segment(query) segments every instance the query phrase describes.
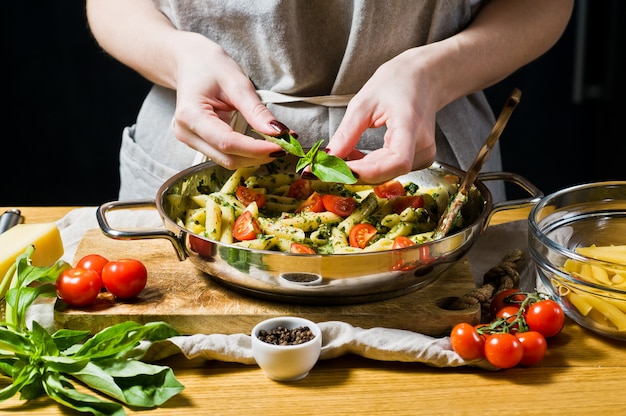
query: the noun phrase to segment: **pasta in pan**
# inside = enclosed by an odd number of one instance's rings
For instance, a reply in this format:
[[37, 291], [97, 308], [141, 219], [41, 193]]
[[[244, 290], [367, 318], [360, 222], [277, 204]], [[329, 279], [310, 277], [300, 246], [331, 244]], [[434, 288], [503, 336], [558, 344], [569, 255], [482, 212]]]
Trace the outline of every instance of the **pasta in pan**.
[[401, 236], [403, 246], [431, 241], [440, 216], [458, 185], [458, 178], [452, 178], [451, 186], [421, 189], [413, 182], [403, 183], [394, 180], [378, 186], [362, 185], [348, 185], [307, 180], [290, 173], [280, 173], [256, 175], [258, 167], [237, 169], [217, 191], [194, 194], [191, 198], [195, 206], [188, 208], [178, 221], [180, 225], [194, 233], [212, 240], [253, 249], [309, 254], [336, 254], [388, 250], [396, 247]]

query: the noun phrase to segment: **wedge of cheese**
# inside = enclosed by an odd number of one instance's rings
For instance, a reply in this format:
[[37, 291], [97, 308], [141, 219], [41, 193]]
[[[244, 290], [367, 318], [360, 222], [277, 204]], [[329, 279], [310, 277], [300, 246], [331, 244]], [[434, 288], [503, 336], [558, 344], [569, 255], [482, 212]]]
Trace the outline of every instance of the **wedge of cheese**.
[[38, 224], [18, 224], [0, 235], [0, 282], [4, 279], [7, 272], [18, 256], [24, 253], [24, 252], [29, 245], [34, 245], [35, 249], [31, 257], [32, 265], [45, 267], [52, 266], [64, 253], [63, 244], [59, 230], [55, 223], [42, 223]]

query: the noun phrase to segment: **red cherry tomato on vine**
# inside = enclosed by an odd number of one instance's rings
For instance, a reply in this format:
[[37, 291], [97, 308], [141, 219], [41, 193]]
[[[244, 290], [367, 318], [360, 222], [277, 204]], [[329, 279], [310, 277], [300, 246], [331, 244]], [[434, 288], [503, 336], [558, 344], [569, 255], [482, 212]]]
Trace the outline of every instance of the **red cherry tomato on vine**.
[[356, 208], [356, 200], [351, 197], [343, 197], [336, 195], [328, 194], [322, 195], [322, 202], [327, 211], [331, 212], [342, 217], [346, 217], [350, 215]]
[[545, 337], [540, 333], [536, 331], [529, 331], [525, 332], [520, 332], [515, 334], [517, 338], [523, 347], [523, 356], [520, 362], [521, 365], [530, 366], [535, 365], [543, 359], [547, 349], [547, 343]]
[[102, 283], [100, 276], [96, 271], [88, 269], [78, 268], [70, 268], [61, 273], [56, 282], [56, 288], [57, 296], [69, 305], [76, 306], [84, 306], [93, 302], [97, 297], [100, 292]]
[[495, 317], [498, 318], [505, 318], [514, 317], [518, 312], [520, 308], [517, 306], [513, 305], [509, 305], [502, 308], [497, 312]]
[[83, 257], [76, 263], [75, 267], [84, 269], [93, 270], [100, 276], [103, 268], [109, 261], [108, 259], [101, 255], [97, 254], [88, 254]]
[[397, 180], [391, 180], [373, 188], [376, 195], [380, 198], [387, 198], [387, 199], [404, 195], [405, 191], [403, 185]]
[[128, 299], [137, 296], [144, 288], [147, 282], [147, 270], [144, 264], [138, 260], [132, 259], [121, 259], [112, 261], [105, 265], [102, 271], [102, 282], [107, 290], [116, 297], [122, 299]]
[[527, 308], [526, 315], [526, 321], [530, 330], [540, 332], [544, 337], [548, 338], [556, 335], [561, 332], [564, 325], [564, 311], [558, 303], [549, 299], [545, 299], [532, 304]]
[[485, 340], [470, 323], [459, 323], [453, 327], [450, 336], [451, 345], [454, 351], [465, 360], [470, 360], [483, 358], [485, 353]]
[[519, 364], [523, 356], [523, 346], [516, 337], [516, 336], [509, 333], [497, 333], [489, 336], [485, 344], [485, 357], [494, 366], [502, 369], [511, 368]]
[[349, 240], [350, 246], [358, 248], [365, 248], [370, 240], [377, 234], [376, 227], [368, 223], [359, 223], [354, 226], [350, 231], [349, 236]]
[[490, 307], [490, 312], [492, 317], [496, 315], [499, 310], [506, 306], [515, 305], [519, 305], [525, 299], [526, 295], [520, 293], [519, 289], [511, 288], [512, 289], [507, 289], [499, 293], [495, 296], [491, 302]]

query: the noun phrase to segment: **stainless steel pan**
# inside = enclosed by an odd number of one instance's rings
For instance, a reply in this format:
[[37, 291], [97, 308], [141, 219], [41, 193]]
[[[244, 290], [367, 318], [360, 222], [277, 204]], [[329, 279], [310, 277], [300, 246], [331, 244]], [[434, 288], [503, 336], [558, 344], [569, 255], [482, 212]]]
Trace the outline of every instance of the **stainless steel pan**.
[[[488, 225], [490, 217], [497, 211], [535, 204], [543, 195], [537, 188], [520, 176], [510, 173], [500, 172], [481, 175], [469, 195], [469, 199], [462, 213], [466, 225], [442, 239], [417, 246], [394, 250], [353, 254], [301, 255], [272, 251], [254, 250], [210, 240], [192, 233], [179, 225], [176, 221], [192, 203], [188, 196], [198, 192], [198, 185], [203, 186], [205, 191], [217, 191], [232, 172], [212, 162], [207, 162], [182, 171], [165, 182], [159, 190], [154, 200], [115, 201], [103, 204], [97, 211], [97, 219], [104, 234], [115, 239], [134, 239], [165, 238], [171, 242], [180, 260], [189, 259], [196, 267], [221, 284], [251, 296], [288, 303], [331, 305], [360, 303], [387, 299], [419, 289], [432, 282], [466, 254]], [[106, 214], [113, 210], [143, 208], [155, 207], [163, 221], [164, 229], [128, 230], [111, 229]], [[409, 180], [425, 188], [445, 186], [448, 175], [463, 177], [464, 171], [437, 162], [427, 169], [411, 172], [398, 178], [402, 181]], [[482, 181], [501, 180], [516, 183], [530, 194], [530, 198], [493, 203], [491, 193]], [[281, 165], [272, 165], [263, 168], [293, 171], [293, 160]]]

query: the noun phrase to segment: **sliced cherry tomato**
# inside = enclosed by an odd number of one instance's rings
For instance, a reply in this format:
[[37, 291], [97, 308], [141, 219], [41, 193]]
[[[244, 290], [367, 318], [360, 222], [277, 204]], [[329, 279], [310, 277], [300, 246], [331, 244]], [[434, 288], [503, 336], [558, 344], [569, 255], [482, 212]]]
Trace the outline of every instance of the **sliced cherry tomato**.
[[494, 366], [502, 369], [511, 368], [519, 364], [523, 356], [523, 347], [515, 335], [508, 333], [497, 333], [489, 336], [486, 341], [484, 350], [486, 359]]
[[300, 178], [295, 180], [291, 183], [290, 188], [288, 192], [289, 197], [298, 199], [303, 200], [307, 199], [313, 192], [312, 181]]
[[417, 244], [414, 241], [409, 238], [405, 236], [399, 236], [395, 238], [393, 243], [392, 248], [393, 249], [403, 248], [412, 246]]
[[498, 293], [492, 300], [490, 304], [490, 312], [492, 317], [496, 315], [499, 310], [506, 306], [515, 305], [520, 305], [526, 297], [526, 295], [522, 293], [516, 288], [511, 288]]
[[534, 303], [529, 306], [526, 311], [526, 321], [530, 330], [539, 332], [546, 338], [554, 336], [561, 332], [564, 325], [564, 311], [558, 303], [550, 299], [546, 299]]
[[397, 180], [391, 180], [377, 186], [373, 188], [376, 195], [380, 198], [385, 198], [389, 199], [395, 197], [401, 196], [405, 194], [404, 186]]
[[547, 350], [547, 343], [545, 337], [540, 333], [536, 331], [528, 331], [524, 332], [520, 332], [515, 334], [517, 338], [523, 347], [523, 356], [520, 362], [520, 365], [531, 366], [536, 364], [542, 360]]
[[296, 213], [305, 212], [321, 212], [325, 210], [324, 205], [322, 201], [322, 196], [318, 193], [314, 191], [314, 192], [299, 205], [295, 211]]
[[[394, 253], [397, 259], [391, 270], [397, 270], [406, 271], [414, 269], [418, 267], [418, 265], [413, 263], [407, 263], [403, 257], [403, 253]], [[411, 239], [405, 236], [399, 236], [394, 239], [394, 241], [392, 245], [392, 249], [398, 249], [413, 246], [417, 244], [411, 240]]]
[[315, 250], [309, 246], [301, 243], [292, 242], [290, 245], [290, 251], [291, 253], [300, 254], [316, 254]]
[[356, 202], [354, 198], [350, 197], [343, 197], [335, 195], [330, 194], [326, 194], [322, 196], [322, 201], [324, 206], [326, 210], [334, 213], [342, 217], [346, 217], [350, 215], [356, 208]]
[[244, 211], [235, 221], [233, 228], [233, 237], [237, 240], [241, 241], [254, 239], [261, 232], [260, 227], [257, 220], [252, 215], [251, 211]]
[[108, 259], [101, 255], [97, 254], [88, 254], [83, 257], [76, 263], [75, 267], [84, 269], [93, 270], [100, 276], [103, 268], [109, 261]]
[[453, 327], [450, 336], [451, 345], [454, 351], [465, 360], [471, 360], [483, 358], [485, 353], [485, 339], [476, 331], [475, 327], [468, 323], [459, 323]]
[[395, 213], [399, 214], [403, 212], [406, 208], [410, 207], [414, 209], [420, 208], [424, 206], [424, 198], [420, 195], [415, 195], [413, 196], [400, 196], [396, 197], [393, 201], [393, 209]]
[[266, 197], [264, 193], [256, 191], [243, 185], [238, 185], [236, 189], [236, 198], [246, 206], [253, 202], [256, 202], [259, 208], [263, 207], [266, 201]]
[[58, 297], [68, 304], [74, 306], [85, 306], [93, 302], [97, 297], [100, 292], [102, 283], [100, 275], [95, 271], [91, 269], [77, 268], [71, 268], [62, 272], [56, 281], [56, 292]]
[[352, 247], [362, 248], [366, 247], [368, 243], [377, 233], [375, 226], [367, 223], [359, 223], [354, 226], [350, 231], [349, 236], [349, 242]]
[[139, 295], [146, 285], [147, 281], [147, 270], [144, 264], [140, 260], [130, 259], [122, 259], [111, 261], [105, 265], [102, 271], [102, 281], [108, 292], [121, 299], [129, 299]]

